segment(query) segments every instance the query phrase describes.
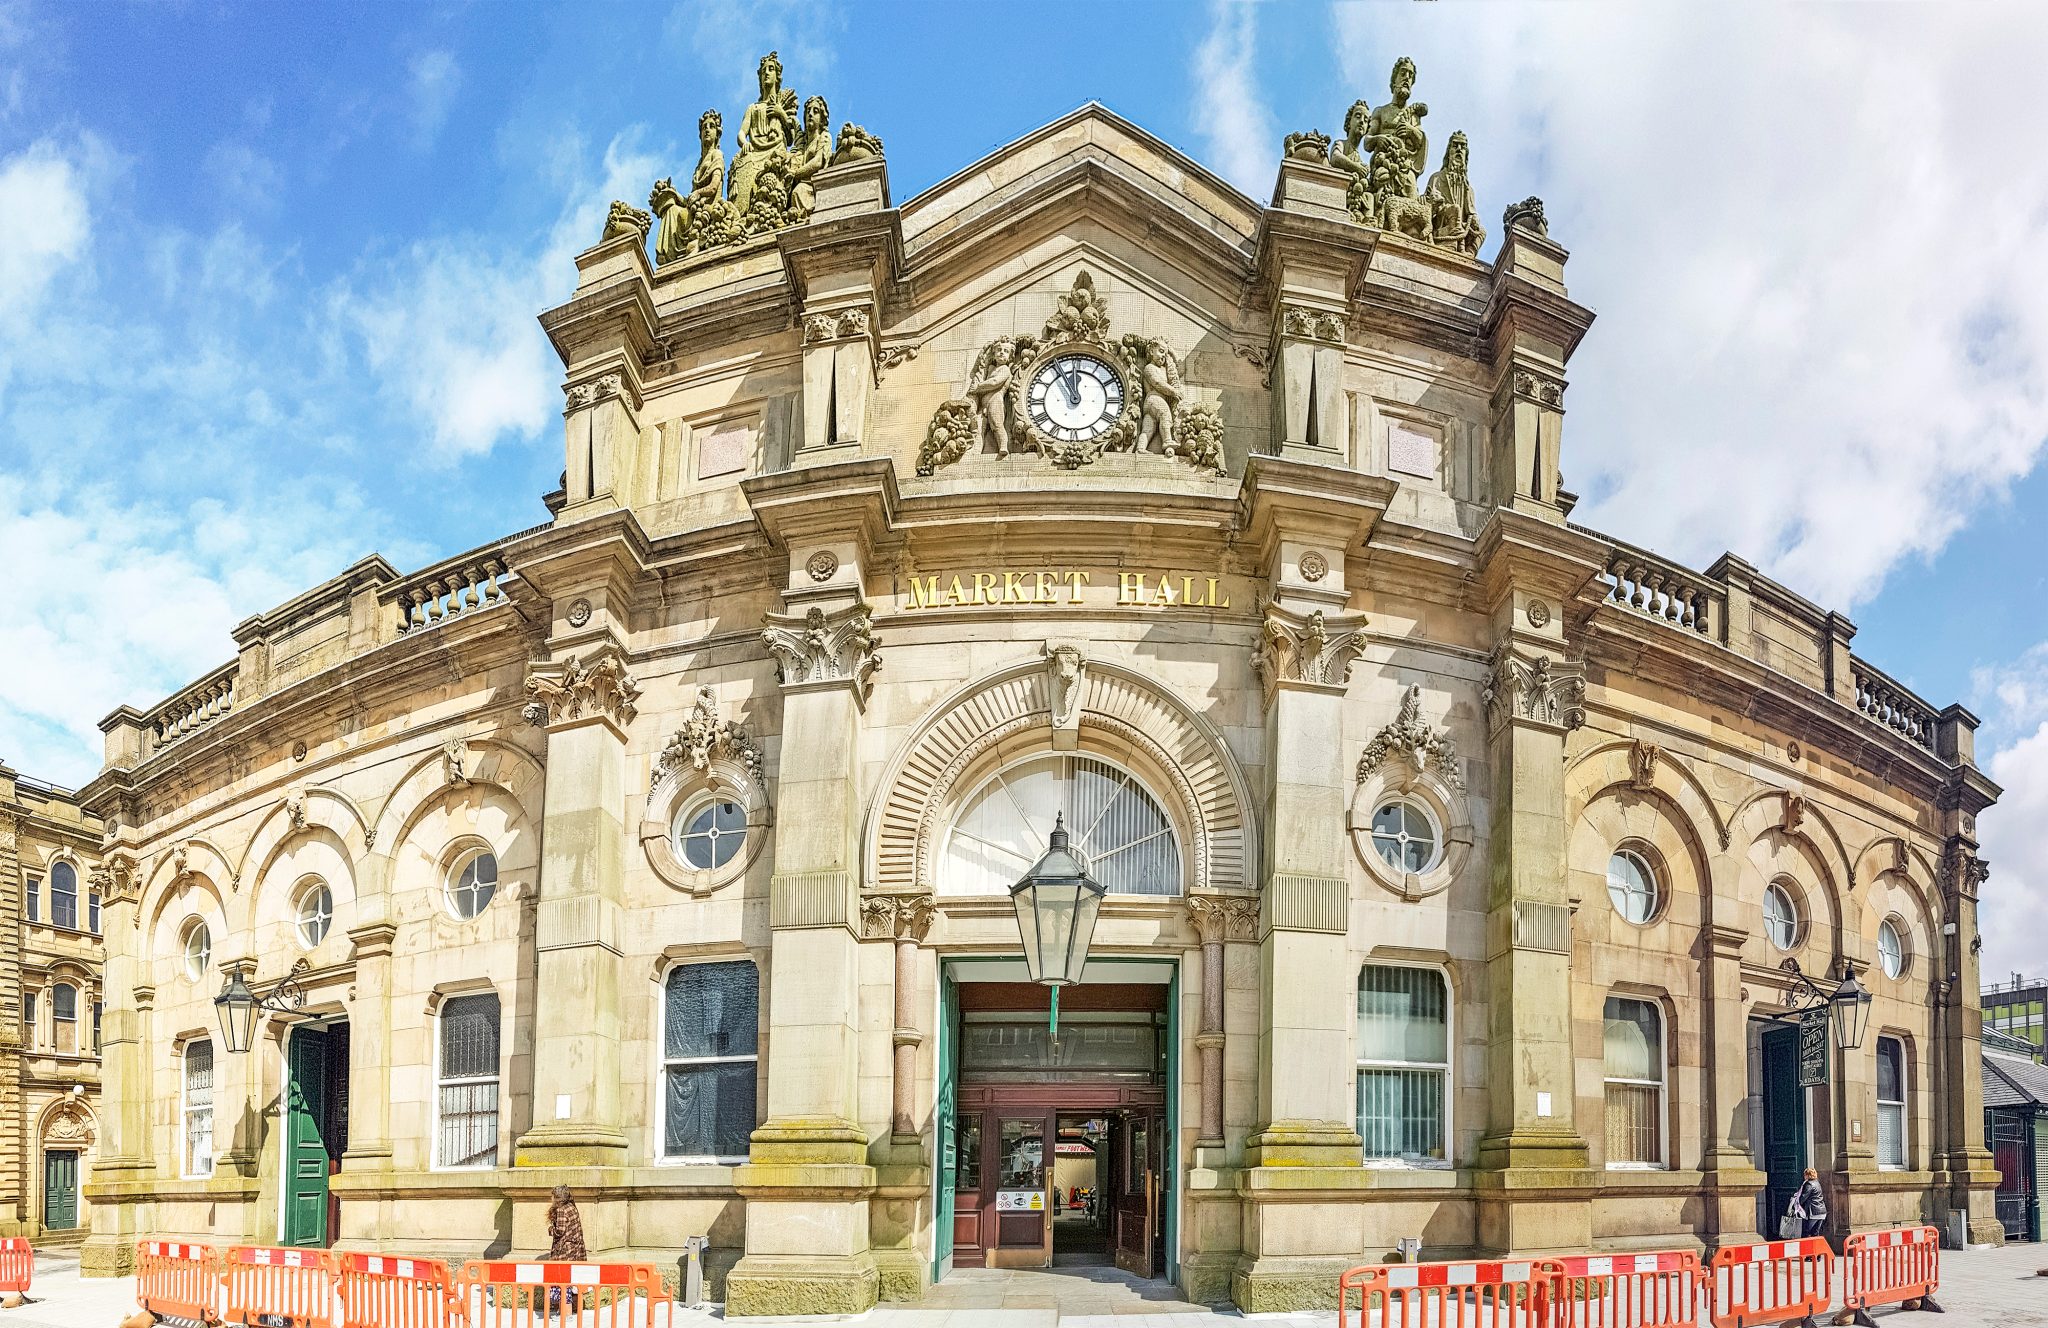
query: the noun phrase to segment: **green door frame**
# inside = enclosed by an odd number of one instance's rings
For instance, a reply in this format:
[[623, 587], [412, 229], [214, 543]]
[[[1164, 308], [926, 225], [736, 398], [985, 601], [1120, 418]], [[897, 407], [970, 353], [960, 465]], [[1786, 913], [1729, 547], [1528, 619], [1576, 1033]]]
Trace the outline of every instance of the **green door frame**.
[[[940, 960], [939, 1040], [935, 1102], [934, 1228], [933, 1281], [938, 1282], [951, 1267], [953, 1250], [953, 1183], [958, 1160], [947, 1156], [955, 1141], [948, 1136], [957, 1128], [957, 1113], [952, 1107], [957, 1095], [959, 1028], [958, 984], [949, 971], [958, 963], [1023, 962], [1020, 954], [942, 956]], [[1166, 999], [1166, 1083], [1162, 1153], [1164, 1161], [1162, 1220], [1166, 1252], [1162, 1277], [1176, 1284], [1179, 1266], [1177, 1237], [1180, 1213], [1178, 1134], [1180, 1105], [1179, 1000], [1180, 957], [1105, 955], [1093, 957], [1104, 962], [1171, 966]]]
[[328, 1033], [323, 1029], [298, 1027], [289, 1032], [286, 1050], [286, 1121], [283, 1136], [282, 1200], [283, 1204], [281, 1245], [323, 1248], [329, 1243], [327, 1224], [330, 1155], [320, 1130], [331, 1086], [327, 1081]]

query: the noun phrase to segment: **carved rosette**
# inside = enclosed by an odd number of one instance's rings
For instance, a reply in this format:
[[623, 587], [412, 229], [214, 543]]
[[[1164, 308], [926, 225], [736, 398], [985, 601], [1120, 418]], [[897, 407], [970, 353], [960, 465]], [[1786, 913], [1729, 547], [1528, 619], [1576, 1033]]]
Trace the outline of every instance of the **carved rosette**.
[[1506, 643], [1495, 651], [1482, 695], [1493, 731], [1511, 722], [1531, 723], [1565, 732], [1580, 728], [1585, 721], [1583, 666], [1576, 662], [1556, 659], [1548, 655], [1522, 651]]
[[1363, 629], [1369, 622], [1365, 614], [1329, 614], [1319, 608], [1304, 615], [1276, 604], [1267, 604], [1253, 663], [1268, 700], [1285, 684], [1343, 688], [1352, 665], [1365, 648]]
[[786, 687], [843, 682], [851, 683], [863, 701], [871, 686], [870, 677], [881, 665], [872, 629], [872, 606], [862, 602], [829, 612], [814, 606], [801, 617], [770, 613], [761, 638], [777, 662], [778, 680]]
[[637, 714], [638, 686], [617, 654], [607, 653], [586, 663], [572, 655], [562, 661], [533, 666], [524, 685], [530, 699], [521, 711], [529, 723], [552, 728], [589, 719], [604, 719], [623, 729]]
[[682, 727], [675, 732], [657, 760], [655, 786], [650, 789], [650, 801], [663, 776], [680, 775], [686, 770], [701, 774], [708, 771], [714, 762], [731, 762], [744, 769], [758, 787], [766, 791], [763, 752], [740, 722], [720, 720], [710, 687], [699, 687], [693, 708]]
[[868, 894], [863, 897], [860, 908], [861, 936], [869, 940], [905, 940], [922, 944], [937, 914], [934, 898], [931, 894]]
[[1205, 894], [1188, 895], [1187, 904], [1190, 921], [1200, 941], [1205, 944], [1256, 940], [1260, 908], [1257, 895]]
[[1390, 760], [1405, 759], [1418, 772], [1433, 770], [1452, 790], [1462, 792], [1465, 786], [1459, 769], [1455, 744], [1447, 734], [1434, 728], [1420, 717], [1421, 688], [1412, 685], [1404, 694], [1395, 720], [1381, 729], [1364, 749], [1357, 767], [1356, 781], [1362, 784]]

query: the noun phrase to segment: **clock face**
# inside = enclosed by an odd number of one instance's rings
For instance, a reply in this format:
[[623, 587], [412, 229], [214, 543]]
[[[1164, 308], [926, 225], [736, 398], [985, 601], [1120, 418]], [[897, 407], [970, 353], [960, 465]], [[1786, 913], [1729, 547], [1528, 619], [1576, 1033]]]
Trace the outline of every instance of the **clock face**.
[[1093, 441], [1108, 432], [1121, 418], [1124, 406], [1124, 385], [1118, 373], [1105, 361], [1086, 354], [1061, 355], [1043, 365], [1030, 381], [1027, 404], [1032, 423], [1048, 437], [1061, 442]]

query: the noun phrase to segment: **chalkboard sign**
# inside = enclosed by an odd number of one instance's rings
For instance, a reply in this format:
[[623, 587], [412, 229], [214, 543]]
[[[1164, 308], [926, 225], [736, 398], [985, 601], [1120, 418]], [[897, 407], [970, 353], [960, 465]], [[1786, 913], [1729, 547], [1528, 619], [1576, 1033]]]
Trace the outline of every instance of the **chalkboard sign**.
[[1829, 1011], [1824, 1007], [1802, 1013], [1799, 1017], [1799, 1061], [1798, 1086], [1804, 1088], [1825, 1085], [1828, 1081]]

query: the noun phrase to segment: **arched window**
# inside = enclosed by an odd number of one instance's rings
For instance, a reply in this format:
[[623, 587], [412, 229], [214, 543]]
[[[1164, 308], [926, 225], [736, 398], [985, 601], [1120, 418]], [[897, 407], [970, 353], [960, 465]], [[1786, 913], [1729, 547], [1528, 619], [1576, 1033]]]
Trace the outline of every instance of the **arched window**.
[[1449, 1081], [1449, 1015], [1446, 982], [1441, 974], [1430, 969], [1374, 964], [1361, 970], [1357, 1000], [1357, 1123], [1367, 1161], [1427, 1166], [1448, 1163], [1447, 1113]]
[[78, 882], [75, 868], [67, 862], [57, 862], [53, 867], [50, 876], [50, 905], [51, 921], [54, 925], [75, 930], [78, 926]]
[[213, 1045], [208, 1039], [189, 1043], [183, 1054], [181, 1111], [182, 1128], [181, 1175], [188, 1179], [208, 1178], [213, 1174]]
[[1661, 902], [1657, 878], [1647, 861], [1640, 853], [1625, 849], [1615, 853], [1610, 860], [1607, 875], [1608, 886], [1611, 902], [1626, 921], [1639, 925], [1650, 923], [1657, 915]]
[[1091, 874], [1112, 894], [1162, 896], [1182, 892], [1182, 861], [1175, 827], [1155, 797], [1130, 773], [1093, 755], [1046, 753], [1006, 768], [985, 780], [964, 802], [947, 838], [938, 885], [948, 894], [1003, 894], [1044, 854], [1057, 819], [1063, 815], [1073, 848], [1081, 854]]
[[1662, 1012], [1654, 1001], [1611, 995], [1604, 1004], [1604, 1031], [1606, 1164], [1611, 1168], [1651, 1168], [1665, 1166], [1665, 1056]]

